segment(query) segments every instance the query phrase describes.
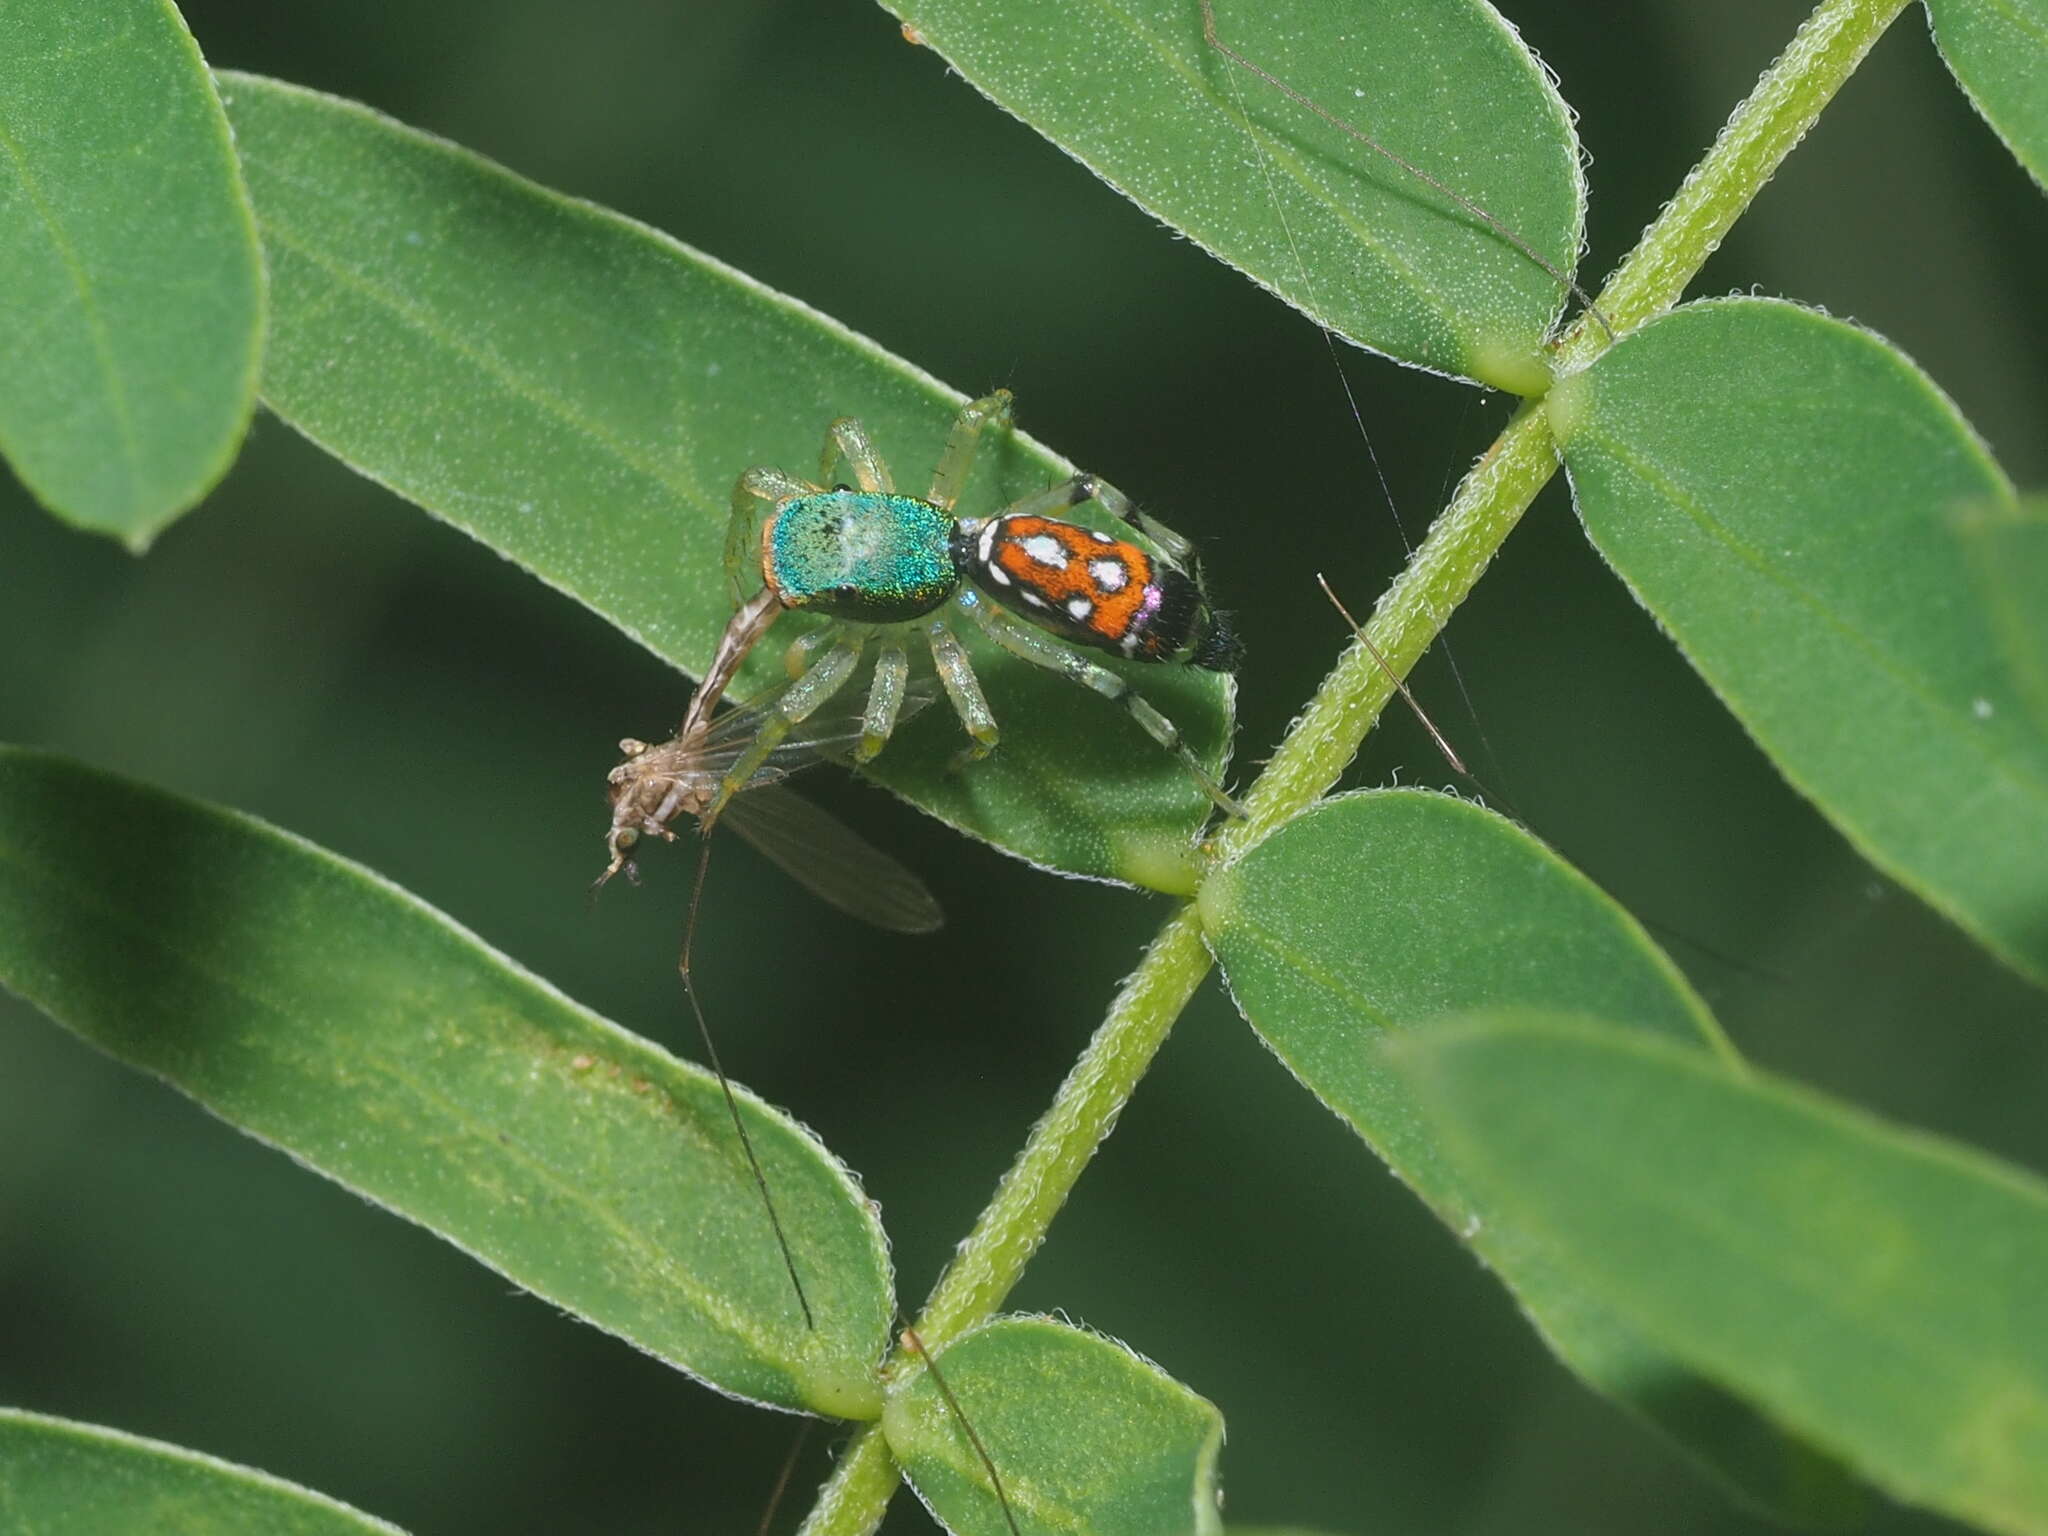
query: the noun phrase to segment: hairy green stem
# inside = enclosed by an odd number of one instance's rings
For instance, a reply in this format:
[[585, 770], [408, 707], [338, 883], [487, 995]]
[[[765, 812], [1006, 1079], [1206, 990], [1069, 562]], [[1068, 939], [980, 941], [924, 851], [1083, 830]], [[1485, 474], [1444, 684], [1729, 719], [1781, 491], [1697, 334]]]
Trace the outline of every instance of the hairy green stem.
[[[1245, 798], [1248, 817], [1221, 830], [1214, 847], [1219, 860], [1235, 859], [1320, 798], [1337, 781], [1404, 676], [1436, 638], [1559, 463], [1541, 403], [1529, 402], [1463, 480], [1413, 559], [1378, 602], [1361, 641], [1345, 650]], [[1157, 936], [929, 1299], [917, 1329], [933, 1348], [995, 1314], [1211, 964], [1193, 902], [1180, 908]], [[1908, 0], [1822, 0], [1595, 300], [1619, 334], [1668, 309]], [[803, 1529], [805, 1536], [863, 1536], [879, 1524], [898, 1476], [876, 1424], [860, 1429]], [[1611, 342], [1582, 318], [1558, 344], [1558, 372], [1584, 367]], [[888, 1369], [904, 1369], [910, 1357], [900, 1349]]]
[[[1618, 332], [1630, 330], [1676, 303], [1688, 283], [1893, 20], [1909, 0], [1822, 0], [1725, 125], [1716, 141], [1605, 285], [1596, 302]], [[1606, 335], [1589, 331], [1582, 318], [1561, 349], [1560, 372], [1583, 366], [1608, 345]]]

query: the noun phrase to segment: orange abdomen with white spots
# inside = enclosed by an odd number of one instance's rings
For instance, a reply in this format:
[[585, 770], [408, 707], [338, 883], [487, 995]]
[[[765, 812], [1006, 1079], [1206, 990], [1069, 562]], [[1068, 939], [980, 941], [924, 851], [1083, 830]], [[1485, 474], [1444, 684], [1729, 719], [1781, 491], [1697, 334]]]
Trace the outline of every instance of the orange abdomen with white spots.
[[1077, 524], [1043, 516], [1015, 514], [964, 527], [956, 558], [975, 585], [1012, 611], [1073, 642], [1142, 661], [1175, 661], [1226, 670], [1236, 646], [1190, 574], [1157, 559], [1134, 543]]

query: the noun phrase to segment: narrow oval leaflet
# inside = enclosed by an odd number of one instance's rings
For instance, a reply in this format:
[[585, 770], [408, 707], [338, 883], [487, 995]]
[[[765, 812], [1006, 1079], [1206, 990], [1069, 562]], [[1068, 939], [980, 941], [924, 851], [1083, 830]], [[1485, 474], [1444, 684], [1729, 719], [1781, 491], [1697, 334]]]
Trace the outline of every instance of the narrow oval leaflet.
[[[1075, 157], [1114, 188], [1312, 318], [1357, 344], [1406, 362], [1521, 393], [1540, 393], [1549, 376], [1538, 355], [1567, 294], [1558, 279], [1466, 208], [1277, 91], [1207, 44], [1194, 0], [1146, 0], [1106, 7], [1088, 0], [1043, 0], [1025, 8], [995, 0], [888, 0], [889, 8], [981, 91]], [[1539, 63], [1496, 10], [1479, 0], [1215, 0], [1219, 39], [1291, 87], [1488, 212], [1565, 275], [1576, 265], [1585, 208], [1579, 148], [1567, 109]]]
[[2013, 489], [1954, 406], [1901, 354], [1873, 333], [1781, 301], [1731, 299], [1688, 305], [1640, 329], [1555, 390], [1547, 402], [1582, 519], [1594, 543], [1785, 776], [1869, 859], [2026, 976], [2048, 984], [2048, 746], [1955, 526], [1975, 509], [2012, 505]]
[[[276, 329], [264, 379], [265, 402], [330, 453], [576, 598], [661, 657], [700, 676], [734, 607], [723, 558], [736, 480], [752, 465], [815, 463], [821, 423], [857, 415], [882, 453], [904, 464], [936, 462], [963, 397], [844, 327], [643, 225], [541, 188], [475, 155], [348, 102], [251, 76], [225, 75], [223, 87], [271, 262]], [[1039, 865], [1090, 877], [1185, 890], [1194, 882], [1186, 849], [1210, 802], [1115, 706], [1077, 707], [1069, 686], [978, 636], [962, 637], [1004, 730], [1001, 748], [967, 772], [951, 771], [959, 743], [933, 711], [910, 724], [869, 775], [955, 827]], [[1232, 689], [1224, 676], [1111, 660], [1212, 764], [1230, 739]], [[1069, 477], [1075, 469], [1024, 437], [1005, 434], [984, 452], [961, 510], [978, 516]], [[755, 659], [736, 692], [747, 697], [778, 674], [767, 656]], [[1076, 516], [1114, 530], [1108, 515], [1084, 506]]]
[[2048, 93], [2041, 85], [2048, 76], [2048, 0], [1926, 0], [1937, 47], [1969, 99], [2037, 183], [2048, 189]]
[[1791, 1084], [1740, 1072], [1648, 1033], [1585, 1018], [1509, 1013], [1479, 1017], [1389, 1043], [1384, 1055], [1431, 1117], [1461, 1173], [1566, 1261], [1572, 1285], [1780, 1422], [1831, 1448], [1889, 1493], [1994, 1531], [2031, 1536], [2048, 1530], [2048, 1184], [1968, 1147], [1900, 1128]]
[[118, 538], [137, 551], [211, 488], [231, 463], [254, 410], [264, 323], [264, 273], [253, 217], [212, 77], [174, 5], [164, 0], [38, 0], [8, 7], [0, 20], [0, 331], [0, 453], [42, 505], [68, 522]]
[[1954, 533], [1975, 580], [2015, 683], [2028, 705], [2036, 731], [2048, 738], [2048, 497], [2032, 496], [2015, 502], [1989, 501], [1963, 508], [1954, 520]]
[[1510, 1288], [1552, 1349], [1589, 1384], [1636, 1412], [1758, 1505], [1795, 1519], [1831, 1518], [1857, 1506], [1860, 1496], [1820, 1456], [1779, 1436], [1752, 1413], [1618, 1317], [1586, 1302], [1562, 1261], [1458, 1175], [1419, 1105], [1374, 1048], [1383, 1039], [1428, 1032], [1444, 1019], [1484, 1007], [1525, 1006], [1594, 1010], [1733, 1065], [1735, 1058], [1704, 1004], [1628, 913], [1536, 839], [1490, 811], [1454, 797], [1413, 790], [1375, 790], [1337, 796], [1295, 819], [1210, 879], [1200, 896], [1203, 927], [1240, 1012], [1293, 1074], [1361, 1137]]
[[[1017, 1530], [1089, 1536], [1222, 1536], [1215, 1471], [1224, 1427], [1217, 1408], [1121, 1344], [1048, 1317], [1002, 1316], [971, 1330], [935, 1352], [946, 1386], [990, 1454]], [[956, 1536], [1010, 1536], [1011, 1528], [975, 1449], [928, 1370], [912, 1364], [890, 1387], [882, 1424], [891, 1451], [928, 1509]]]
[[404, 1536], [398, 1528], [318, 1493], [255, 1470], [180, 1447], [99, 1426], [0, 1407], [0, 1529], [43, 1536], [100, 1536], [129, 1532], [204, 1532], [208, 1536]]
[[885, 1240], [871, 1208], [847, 1170], [795, 1123], [736, 1088], [817, 1320], [807, 1329], [715, 1078], [580, 1007], [442, 915], [371, 872], [263, 823], [32, 751], [0, 747], [0, 982], [109, 1055], [163, 1079], [233, 1124], [378, 1204], [430, 1229], [522, 1286], [733, 1396], [832, 1417], [873, 1418], [882, 1406], [875, 1372], [888, 1340], [894, 1301]]

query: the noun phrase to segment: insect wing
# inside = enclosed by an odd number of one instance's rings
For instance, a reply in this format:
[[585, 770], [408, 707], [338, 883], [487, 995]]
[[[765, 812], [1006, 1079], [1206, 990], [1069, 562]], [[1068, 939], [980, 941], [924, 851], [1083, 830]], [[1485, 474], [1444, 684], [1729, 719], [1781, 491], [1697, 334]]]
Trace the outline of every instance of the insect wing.
[[770, 786], [734, 798], [723, 819], [761, 853], [821, 899], [855, 917], [889, 931], [916, 934], [932, 932], [943, 924], [942, 908], [918, 876], [825, 811], [788, 790]]
[[[744, 786], [749, 790], [777, 782], [797, 769], [822, 760], [844, 760], [864, 733], [864, 698], [854, 693], [827, 700], [815, 713], [794, 724]], [[700, 769], [722, 775], [744, 755], [793, 682], [783, 682], [719, 714], [703, 732], [693, 755]], [[899, 723], [912, 717], [937, 697], [936, 679], [915, 677], [907, 688], [898, 713]]]

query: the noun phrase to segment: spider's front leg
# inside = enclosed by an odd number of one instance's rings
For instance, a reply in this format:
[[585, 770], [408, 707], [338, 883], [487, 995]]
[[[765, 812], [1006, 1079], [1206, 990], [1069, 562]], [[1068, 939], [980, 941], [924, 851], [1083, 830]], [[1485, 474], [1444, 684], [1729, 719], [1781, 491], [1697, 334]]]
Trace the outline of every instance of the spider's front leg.
[[847, 417], [835, 420], [828, 429], [820, 458], [819, 483], [823, 486], [832, 486], [836, 481], [835, 471], [842, 457], [852, 469], [857, 487], [866, 493], [893, 493], [895, 488], [891, 474], [861, 422], [855, 418]]
[[773, 467], [758, 466], [744, 471], [734, 487], [723, 560], [724, 570], [736, 607], [688, 707], [677, 736], [686, 737], [709, 724], [712, 714], [752, 648], [784, 609], [777, 591], [766, 581], [760, 549], [761, 531], [768, 517], [786, 500], [816, 492], [816, 488]]
[[723, 558], [724, 568], [735, 608], [741, 606], [763, 580], [760, 532], [768, 516], [784, 500], [815, 492], [818, 488], [773, 467], [759, 466], [745, 470], [734, 487]]

